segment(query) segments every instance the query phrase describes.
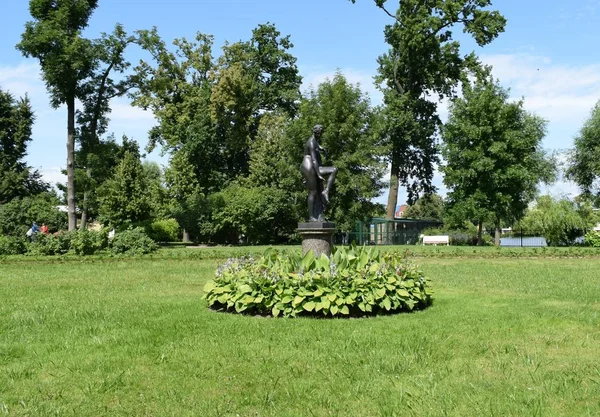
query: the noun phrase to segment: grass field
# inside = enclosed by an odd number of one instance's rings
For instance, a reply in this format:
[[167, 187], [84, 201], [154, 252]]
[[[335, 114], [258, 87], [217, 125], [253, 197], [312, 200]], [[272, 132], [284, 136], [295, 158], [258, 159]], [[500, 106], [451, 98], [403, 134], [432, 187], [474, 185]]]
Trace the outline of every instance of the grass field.
[[203, 284], [213, 275], [217, 260], [158, 257], [154, 259], [38, 260], [5, 260], [0, 266], [0, 416], [461, 416], [600, 416], [600, 259], [418, 258], [436, 291], [434, 305], [424, 312], [360, 319], [275, 319], [230, 315], [208, 311], [201, 297]]

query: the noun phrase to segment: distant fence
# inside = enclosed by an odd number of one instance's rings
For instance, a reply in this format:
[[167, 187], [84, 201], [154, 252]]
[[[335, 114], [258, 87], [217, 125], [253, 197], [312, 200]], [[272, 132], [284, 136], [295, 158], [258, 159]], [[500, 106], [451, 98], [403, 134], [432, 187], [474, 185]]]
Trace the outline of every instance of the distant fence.
[[[351, 232], [337, 232], [333, 238], [333, 243], [337, 245], [347, 245], [354, 242], [358, 245], [413, 245], [421, 243], [421, 234], [424, 229], [439, 226], [439, 223], [410, 220], [381, 221], [383, 219], [375, 219], [370, 225], [357, 223], [357, 227]], [[555, 245], [557, 243], [550, 242], [543, 236], [537, 232], [533, 232], [523, 229], [503, 229], [500, 239], [500, 247], [546, 247], [550, 244]], [[477, 234], [473, 232], [450, 232], [451, 245], [475, 245], [477, 241]], [[559, 246], [573, 246], [583, 244], [583, 236], [586, 231], [581, 231], [568, 242], [558, 242]], [[495, 230], [487, 229], [483, 231], [484, 239], [488, 244], [494, 239]]]
[[500, 237], [500, 247], [544, 247], [548, 246], [545, 237], [537, 237], [522, 236], [518, 237]]

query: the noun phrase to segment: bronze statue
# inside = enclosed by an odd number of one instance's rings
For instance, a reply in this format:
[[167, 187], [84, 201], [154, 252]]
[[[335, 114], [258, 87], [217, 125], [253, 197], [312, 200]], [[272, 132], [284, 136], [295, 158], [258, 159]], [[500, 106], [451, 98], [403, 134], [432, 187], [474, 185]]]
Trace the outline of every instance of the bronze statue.
[[[328, 158], [327, 152], [318, 142], [323, 133], [323, 125], [316, 125], [313, 129], [313, 134], [306, 143], [304, 149], [304, 157], [301, 166], [301, 171], [305, 179], [308, 190], [308, 213], [310, 222], [322, 222], [326, 221], [324, 215], [325, 207], [329, 200], [329, 193], [333, 185], [337, 171], [336, 167], [325, 167], [321, 166], [321, 160], [320, 151]], [[324, 175], [329, 175], [325, 189], [323, 187]]]

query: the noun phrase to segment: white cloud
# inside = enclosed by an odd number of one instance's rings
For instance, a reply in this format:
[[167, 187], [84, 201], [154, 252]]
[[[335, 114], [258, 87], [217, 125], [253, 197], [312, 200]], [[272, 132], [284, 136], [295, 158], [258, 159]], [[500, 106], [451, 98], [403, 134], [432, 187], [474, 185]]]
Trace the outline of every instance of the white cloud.
[[31, 96], [45, 93], [45, 87], [43, 82], [40, 78], [40, 70], [38, 64], [27, 62], [22, 62], [15, 66], [0, 66], [0, 86], [4, 91], [8, 91], [18, 97], [27, 95]]
[[129, 123], [140, 123], [149, 127], [154, 123], [155, 119], [151, 111], [140, 109], [142, 108], [134, 107], [124, 98], [113, 99], [111, 106], [112, 111], [109, 116], [112, 121], [119, 122], [125, 121]]
[[49, 167], [47, 168], [39, 168], [41, 174], [44, 181], [49, 182], [52, 186], [56, 186], [57, 183], [66, 183], [66, 176], [61, 172], [62, 168], [58, 167]]
[[373, 78], [376, 72], [375, 71], [361, 70], [350, 68], [329, 69], [319, 68], [310, 68], [302, 72], [303, 78], [302, 89], [307, 90], [312, 87], [316, 89], [318, 85], [328, 80], [332, 80], [338, 70], [344, 76], [349, 83], [354, 84], [359, 84], [362, 91], [369, 95], [372, 105], [378, 105], [382, 104], [383, 96], [380, 90], [375, 86]]
[[529, 110], [547, 119], [554, 125], [562, 124], [570, 127], [574, 134], [589, 115], [590, 110], [600, 98], [600, 63], [580, 66], [554, 64], [549, 58], [530, 54], [501, 54], [499, 55], [484, 55], [480, 58], [485, 63], [493, 66], [493, 73], [499, 80], [502, 85], [511, 88], [511, 95], [515, 98], [524, 98], [524, 106]]

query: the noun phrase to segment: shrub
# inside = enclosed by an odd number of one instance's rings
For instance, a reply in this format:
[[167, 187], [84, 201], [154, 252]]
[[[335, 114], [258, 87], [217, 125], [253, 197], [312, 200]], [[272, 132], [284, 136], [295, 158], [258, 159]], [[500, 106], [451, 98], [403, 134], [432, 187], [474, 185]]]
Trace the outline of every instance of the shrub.
[[0, 256], [9, 255], [18, 255], [26, 253], [26, 243], [24, 239], [18, 237], [6, 236], [0, 235]]
[[74, 232], [64, 232], [54, 235], [50, 234], [46, 235], [39, 233], [36, 234], [33, 242], [28, 245], [27, 249], [27, 253], [31, 255], [43, 255], [47, 256], [52, 255], [60, 255], [68, 253], [70, 249], [71, 234]]
[[143, 228], [137, 226], [137, 228], [125, 230], [116, 234], [109, 244], [110, 251], [115, 254], [139, 255], [153, 252], [158, 249], [158, 245], [145, 233]]
[[107, 230], [98, 231], [86, 230], [81, 230], [69, 233], [70, 244], [69, 247], [69, 251], [79, 255], [92, 255], [104, 249], [108, 246], [108, 234]]
[[429, 283], [420, 270], [400, 258], [389, 253], [381, 254], [377, 248], [353, 247], [349, 248], [337, 248], [330, 259], [323, 255], [317, 259], [311, 251], [302, 257], [294, 253], [279, 252], [269, 248], [259, 260], [249, 257], [230, 259], [218, 269], [214, 280], [208, 282], [204, 287], [205, 295], [209, 307], [219, 310], [250, 314], [271, 314], [275, 316], [294, 317], [299, 315], [356, 316], [405, 311], [425, 308], [432, 303], [432, 293]]
[[0, 233], [19, 237], [24, 236], [28, 229], [32, 226], [32, 222], [35, 221], [41, 226], [44, 222], [52, 232], [65, 228], [67, 224], [67, 214], [60, 211], [57, 207], [60, 203], [59, 199], [52, 193], [43, 193], [38, 195], [29, 197], [16, 198], [4, 204], [0, 204]]
[[178, 241], [179, 224], [178, 224], [177, 220], [170, 218], [172, 219], [167, 219], [157, 220], [145, 226], [145, 231], [148, 236], [156, 242], [171, 242]]
[[591, 231], [587, 233], [586, 234], [584, 240], [586, 246], [596, 247], [600, 247], [600, 232], [596, 231]]

